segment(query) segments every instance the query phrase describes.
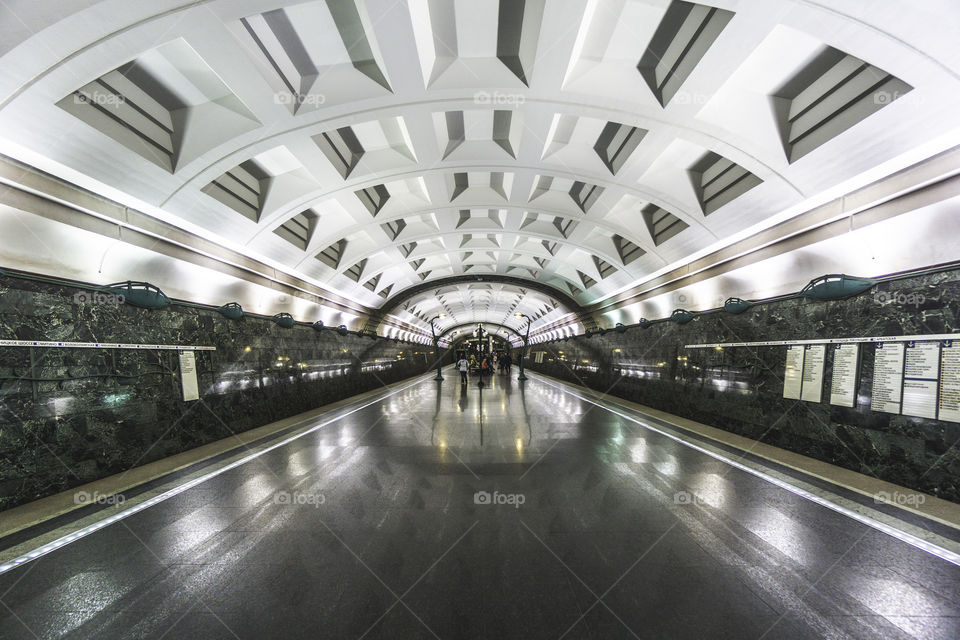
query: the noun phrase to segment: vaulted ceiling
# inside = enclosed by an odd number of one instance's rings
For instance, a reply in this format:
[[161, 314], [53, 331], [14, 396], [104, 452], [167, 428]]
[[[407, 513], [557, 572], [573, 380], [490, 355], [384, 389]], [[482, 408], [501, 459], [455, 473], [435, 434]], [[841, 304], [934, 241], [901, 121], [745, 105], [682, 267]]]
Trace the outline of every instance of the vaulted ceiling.
[[952, 0], [923, 1], [710, 0], [707, 5], [665, 0], [345, 0], [294, 2], [256, 0], [74, 0], [56, 3], [15, 2], [0, 9], [0, 133], [2, 152], [263, 261], [370, 309], [384, 309], [399, 321], [423, 328], [438, 314], [440, 330], [477, 321], [524, 328], [520, 312], [544, 327], [703, 252], [763, 227], [871, 171], [891, 172], [958, 131], [960, 5]]

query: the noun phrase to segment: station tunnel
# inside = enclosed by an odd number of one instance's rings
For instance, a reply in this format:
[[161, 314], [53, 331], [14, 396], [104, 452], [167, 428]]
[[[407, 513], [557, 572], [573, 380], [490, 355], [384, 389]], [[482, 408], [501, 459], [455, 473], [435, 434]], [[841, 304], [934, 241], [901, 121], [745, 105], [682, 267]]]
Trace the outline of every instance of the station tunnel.
[[540, 638], [957, 640], [960, 628], [960, 8], [954, 0], [917, 3], [786, 0], [163, 0], [13, 1], [0, 4], [0, 640], [47, 638]]

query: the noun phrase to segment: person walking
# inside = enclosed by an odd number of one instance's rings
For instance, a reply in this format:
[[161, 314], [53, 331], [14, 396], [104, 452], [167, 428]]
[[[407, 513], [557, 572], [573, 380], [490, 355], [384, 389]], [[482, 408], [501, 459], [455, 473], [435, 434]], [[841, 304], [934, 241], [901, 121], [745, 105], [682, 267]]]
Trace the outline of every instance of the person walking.
[[469, 362], [462, 355], [456, 364], [456, 366], [460, 373], [461, 380], [461, 384], [467, 384], [467, 375], [469, 368]]

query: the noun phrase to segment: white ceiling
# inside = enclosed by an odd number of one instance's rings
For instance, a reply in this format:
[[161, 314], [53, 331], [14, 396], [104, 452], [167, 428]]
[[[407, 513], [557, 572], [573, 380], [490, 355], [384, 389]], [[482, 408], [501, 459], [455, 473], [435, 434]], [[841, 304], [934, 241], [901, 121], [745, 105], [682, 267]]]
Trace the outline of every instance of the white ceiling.
[[[416, 294], [391, 312], [397, 319], [423, 328], [439, 313], [441, 329], [483, 321], [524, 329], [519, 313], [534, 317], [534, 330], [568, 316], [571, 310], [554, 295], [489, 279], [507, 275], [551, 288], [583, 305], [596, 303], [690, 257], [772, 222], [868, 175], [900, 169], [922, 148], [933, 151], [960, 143], [960, 4], [950, 0], [907, 4], [899, 0], [714, 0], [692, 8], [665, 0], [519, 0], [502, 5], [494, 0], [333, 0], [329, 2], [108, 0], [100, 2], [7, 2], [0, 14], [0, 151], [244, 253], [375, 310], [414, 286], [443, 278], [487, 276], [484, 285], [466, 282]], [[783, 140], [813, 130], [788, 152]]]

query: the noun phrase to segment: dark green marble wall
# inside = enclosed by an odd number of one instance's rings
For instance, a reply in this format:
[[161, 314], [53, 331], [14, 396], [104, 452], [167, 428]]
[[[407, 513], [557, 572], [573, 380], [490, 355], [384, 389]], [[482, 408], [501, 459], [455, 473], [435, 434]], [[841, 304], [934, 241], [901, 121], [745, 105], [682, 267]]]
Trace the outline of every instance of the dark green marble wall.
[[285, 330], [269, 320], [248, 317], [234, 322], [213, 311], [175, 305], [162, 310], [145, 310], [125, 305], [77, 303], [74, 289], [0, 276], [0, 339], [173, 344], [216, 346], [216, 352], [197, 352], [201, 402], [182, 401], [177, 351], [0, 347], [0, 510], [140, 465], [427, 371], [433, 359], [431, 347], [327, 330], [320, 332], [302, 325]]
[[[772, 347], [693, 350], [683, 348], [688, 344], [873, 336], [923, 335], [959, 332], [958, 315], [960, 308], [960, 272], [948, 272], [883, 283], [866, 293], [844, 301], [816, 302], [794, 299], [757, 306], [737, 316], [723, 312], [700, 315], [686, 325], [659, 322], [647, 328], [633, 327], [622, 333], [614, 331], [532, 346], [527, 367], [697, 421], [960, 503], [960, 424], [874, 412], [869, 409], [875, 345], [863, 344], [857, 408], [829, 406], [832, 353], [828, 350], [823, 400], [820, 404], [782, 399], [786, 347]], [[536, 352], [543, 352], [541, 364], [535, 363]]]

